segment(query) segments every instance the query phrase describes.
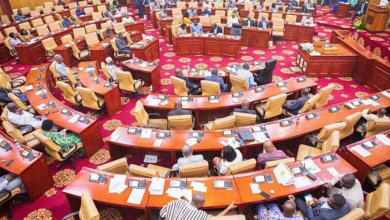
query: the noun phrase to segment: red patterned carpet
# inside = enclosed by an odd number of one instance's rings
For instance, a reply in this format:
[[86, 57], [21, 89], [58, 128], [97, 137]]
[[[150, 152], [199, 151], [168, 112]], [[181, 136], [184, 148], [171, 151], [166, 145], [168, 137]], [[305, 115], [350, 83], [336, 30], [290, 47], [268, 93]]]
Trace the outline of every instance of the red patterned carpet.
[[[212, 67], [225, 66], [231, 63], [260, 60], [265, 61], [272, 59], [278, 60], [277, 68], [274, 73], [274, 81], [278, 81], [298, 76], [298, 74], [293, 74], [288, 68], [295, 66], [296, 52], [299, 44], [292, 42], [277, 42], [272, 48], [266, 49], [252, 48], [242, 47], [239, 59], [221, 57], [201, 56], [175, 56], [172, 46], [168, 45], [163, 38], [158, 36], [157, 30], [147, 30], [146, 33], [160, 38], [160, 46], [161, 54], [160, 61], [161, 85], [160, 92], [172, 95], [173, 87], [169, 78], [173, 74], [175, 69], [185, 67], [189, 62], [191, 66], [204, 67]], [[110, 158], [107, 145], [90, 159], [78, 159], [74, 162], [78, 169], [74, 170], [67, 164], [62, 166], [60, 172], [55, 169], [57, 162], [50, 157], [46, 157], [48, 162], [55, 182], [55, 186], [34, 203], [30, 202], [25, 202], [21, 204], [16, 204], [11, 206], [15, 219], [37, 220], [42, 219], [59, 219], [71, 212], [70, 208], [65, 197], [61, 191], [72, 180], [82, 167], [88, 167], [95, 168], [97, 165], [108, 162]], [[371, 92], [370, 89], [358, 84], [348, 77], [342, 78], [314, 78], [322, 88], [330, 83], [335, 84], [335, 89], [332, 94], [329, 104], [337, 103], [356, 98]], [[103, 137], [109, 136], [116, 127], [122, 124], [138, 126], [130, 112], [136, 102], [132, 99], [129, 103], [122, 103], [122, 111], [109, 119], [106, 114], [100, 122], [101, 130]], [[103, 219], [140, 219], [142, 213], [132, 210], [126, 210], [114, 209], [102, 206], [98, 206]], [[4, 64], [5, 71], [12, 76], [25, 75], [31, 67], [29, 66], [15, 64], [15, 60]], [[330, 38], [332, 27], [319, 26], [315, 37]], [[143, 158], [135, 155], [128, 155], [128, 163], [142, 164]], [[159, 165], [172, 166], [170, 161], [159, 161]], [[3, 210], [0, 214], [0, 220], [7, 219]], [[62, 100], [61, 96], [58, 90], [54, 93], [58, 99]], [[148, 92], [146, 86], [143, 92]]]

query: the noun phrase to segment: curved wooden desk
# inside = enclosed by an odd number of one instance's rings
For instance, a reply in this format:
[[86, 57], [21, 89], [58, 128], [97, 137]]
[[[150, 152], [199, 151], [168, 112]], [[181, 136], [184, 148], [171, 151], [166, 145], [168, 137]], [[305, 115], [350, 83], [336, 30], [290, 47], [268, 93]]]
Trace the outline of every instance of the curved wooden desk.
[[[97, 69], [96, 61], [89, 61], [85, 62], [80, 62], [78, 69], [78, 75], [81, 83], [84, 87], [92, 89], [97, 95], [104, 97], [105, 103], [109, 117], [113, 116], [121, 110], [121, 102], [119, 88], [117, 85], [113, 84], [115, 88], [110, 88], [105, 86], [106, 81], [100, 75]], [[91, 63], [93, 69], [93, 76], [90, 76], [87, 70]], [[94, 78], [97, 78], [99, 82], [98, 83], [94, 82]]]
[[[33, 85], [34, 91], [26, 91], [26, 95], [28, 99], [30, 104], [34, 107], [35, 111], [41, 115], [51, 120], [60, 127], [65, 128], [71, 131], [80, 135], [87, 157], [91, 157], [95, 153], [104, 145], [98, 124], [98, 120], [94, 117], [92, 117], [77, 111], [69, 107], [58, 100], [52, 95], [51, 90], [50, 84], [55, 82], [52, 75], [48, 68], [49, 64], [44, 65], [45, 70], [40, 73], [40, 66], [33, 66], [30, 70], [27, 76], [26, 81], [26, 85]], [[78, 121], [73, 124], [67, 121], [76, 115], [83, 116], [89, 118], [90, 122], [89, 125]], [[53, 101], [57, 107], [48, 107], [40, 111], [37, 107], [42, 104], [47, 105], [49, 101]], [[38, 91], [47, 90], [47, 98], [43, 99], [40, 97], [39, 92], [37, 96], [36, 94]], [[61, 113], [60, 112], [64, 108], [68, 110], [73, 114], [70, 117]], [[40, 82], [42, 86], [41, 90], [37, 90], [37, 86]], [[40, 80], [37, 80], [38, 75], [42, 76]], [[60, 110], [54, 114], [52, 111], [55, 110]], [[51, 112], [47, 115], [45, 114], [46, 110], [47, 111]]]
[[[251, 109], [254, 109], [253, 105], [258, 102], [264, 101], [270, 97], [284, 93], [276, 83], [272, 83], [263, 86], [266, 90], [262, 92], [256, 93], [255, 88], [251, 88], [241, 91], [244, 95], [238, 98], [238, 102], [234, 102], [231, 95], [235, 92], [221, 93], [219, 96], [220, 98], [218, 103], [210, 103], [207, 96], [191, 96], [194, 100], [187, 103], [189, 104], [182, 108], [194, 111], [196, 128], [201, 126], [199, 125], [218, 118], [225, 117], [230, 114], [235, 107], [240, 107], [243, 100], [247, 99], [252, 104]], [[159, 105], [155, 106], [150, 104], [153, 100], [158, 99], [158, 94], [149, 94], [146, 98], [141, 101], [147, 111], [158, 113], [164, 118], [166, 118], [169, 111], [173, 109], [175, 100], [180, 98], [180, 96], [174, 95], [169, 95], [169, 99], [167, 104], [163, 106]], [[312, 94], [315, 94], [318, 84], [315, 82], [309, 79], [304, 82], [299, 82], [294, 79], [290, 80], [286, 80], [287, 85], [284, 87], [288, 89], [289, 94], [294, 94], [290, 98], [294, 99], [300, 96], [300, 91], [304, 88], [310, 88]]]
[[156, 64], [156, 66], [151, 66], [141, 67], [139, 63], [135, 64], [132, 59], [124, 61], [120, 63], [122, 68], [127, 71], [131, 71], [131, 72], [133, 79], [141, 79], [146, 82], [152, 85], [152, 91], [155, 92], [158, 90], [161, 85], [161, 80], [159, 63]]
[[131, 51], [133, 55], [140, 59], [150, 62], [152, 62], [155, 60], [160, 58], [160, 53], [159, 40], [158, 38], [154, 38], [151, 42], [146, 42], [146, 44], [144, 46], [140, 47], [139, 46], [140, 44], [144, 44], [145, 42], [146, 41], [139, 42], [138, 44], [136, 43], [132, 44], [130, 48]]
[[[54, 181], [51, 174], [45, 158], [44, 154], [39, 152], [37, 156], [33, 159], [31, 161], [22, 157], [19, 151], [17, 151], [16, 147], [13, 140], [7, 135], [0, 131], [0, 138], [6, 141], [11, 144], [12, 149], [4, 153], [2, 152], [0, 155], [0, 160], [5, 160], [6, 162], [0, 163], [0, 169], [4, 170], [11, 173], [18, 175], [21, 179], [28, 193], [31, 200], [35, 201], [54, 185]], [[10, 166], [6, 166], [6, 163], [11, 159], [15, 160]], [[20, 146], [26, 150], [31, 151], [31, 149], [24, 146]]]
[[[324, 126], [342, 121], [346, 117], [356, 112], [360, 112], [367, 108], [371, 108], [371, 111], [376, 111], [381, 107], [390, 107], [390, 99], [378, 93], [381, 99], [376, 101], [381, 105], [377, 106], [368, 106], [362, 105], [352, 109], [348, 109], [341, 103], [340, 105], [341, 111], [333, 113], [329, 111], [330, 106], [318, 110], [312, 111], [317, 113], [318, 117], [311, 120], [306, 119], [305, 115], [310, 113], [302, 114], [297, 124], [294, 118], [294, 125], [284, 127], [280, 125], [280, 120], [256, 125], [257, 126], [265, 126], [270, 136], [270, 140], [278, 144], [284, 144], [292, 153], [296, 153], [299, 144], [305, 143], [307, 135], [322, 129]], [[121, 157], [128, 151], [140, 153], [146, 151], [158, 151], [161, 153], [166, 152], [162, 157], [171, 157], [172, 161], [176, 161], [176, 153], [181, 152], [182, 147], [187, 144], [185, 141], [189, 139], [190, 135], [188, 131], [164, 131], [170, 133], [171, 137], [163, 140], [161, 147], [152, 147], [156, 139], [156, 135], [159, 130], [153, 130], [151, 138], [147, 139], [140, 138], [140, 135], [128, 134], [127, 131], [130, 126], [120, 126], [112, 133], [108, 141], [110, 148], [110, 154], [113, 159], [117, 159]], [[197, 131], [204, 134], [204, 138], [198, 143], [192, 146], [194, 152], [202, 152], [213, 151], [216, 157], [224, 146], [219, 141], [226, 141], [232, 136], [223, 136], [222, 131]], [[240, 147], [244, 158], [248, 158], [248, 154], [257, 154], [255, 151], [261, 149], [262, 143], [255, 141], [250, 142], [245, 142], [245, 145]], [[252, 126], [234, 128], [233, 130], [251, 130]], [[112, 137], [119, 137], [115, 140], [111, 140]], [[367, 95], [365, 98], [371, 97]]]

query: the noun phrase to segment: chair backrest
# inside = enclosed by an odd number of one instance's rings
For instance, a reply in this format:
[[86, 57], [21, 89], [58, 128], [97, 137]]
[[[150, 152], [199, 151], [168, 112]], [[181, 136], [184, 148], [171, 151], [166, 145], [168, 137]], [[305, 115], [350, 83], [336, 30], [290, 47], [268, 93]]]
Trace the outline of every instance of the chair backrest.
[[172, 8], [172, 15], [182, 15], [182, 11], [181, 8]]
[[[217, 15], [214, 15], [210, 16], [210, 23], [212, 24], [216, 23], [217, 24], [221, 24], [221, 16], [216, 14]], [[221, 15], [224, 16], [226, 15]], [[216, 11], [218, 11], [217, 9]]]
[[85, 10], [84, 11], [86, 15], [90, 15], [90, 14], [94, 13], [94, 11], [93, 7], [87, 7], [83, 9]]
[[56, 5], [54, 8], [57, 13], [64, 11], [64, 6], [62, 5]]
[[24, 137], [20, 131], [16, 128], [8, 121], [3, 121], [2, 124], [7, 134], [14, 139], [15, 139], [20, 143], [24, 143], [26, 141]]
[[371, 137], [372, 136], [390, 129], [390, 119], [382, 118], [377, 118], [373, 119], [370, 119], [367, 123], [366, 128], [367, 132], [365, 136], [365, 138]]
[[272, 20], [273, 24], [273, 28], [274, 32], [278, 31], [279, 32], [284, 32], [284, 19], [274, 19]]
[[314, 95], [306, 101], [302, 108], [301, 108], [299, 112], [301, 113], [305, 113], [312, 110], [314, 108], [315, 104], [319, 99], [319, 95], [317, 94], [315, 95]]
[[32, 18], [36, 18], [40, 16], [40, 11], [38, 10], [32, 10], [34, 11], [30, 11], [30, 17]]
[[289, 158], [281, 159], [279, 160], [269, 161], [265, 163], [264, 169], [275, 167], [279, 165], [280, 163], [284, 162], [286, 164], [294, 163], [295, 162], [295, 158], [291, 157]]
[[74, 38], [77, 38], [81, 36], [85, 36], [86, 34], [85, 30], [82, 26], [82, 28], [74, 28], [73, 30], [73, 34]]
[[81, 97], [82, 99], [82, 105], [86, 107], [93, 108], [95, 107], [98, 100], [98, 98], [93, 90], [88, 88], [81, 87], [77, 87], [76, 90]]
[[231, 92], [239, 91], [250, 88], [249, 87], [248, 82], [246, 78], [242, 77], [232, 74], [229, 75], [232, 86], [231, 88]]
[[198, 22], [204, 26], [210, 26], [211, 25], [210, 20], [211, 19], [207, 16], [199, 16], [200, 22]]
[[333, 90], [335, 86], [333, 85], [335, 84], [330, 84], [320, 89], [320, 91], [318, 93], [320, 97], [315, 106], [316, 109], [318, 109], [326, 105], [328, 102], [329, 97]]
[[66, 35], [62, 37], [61, 36], [61, 40], [62, 44], [69, 43], [67, 42], [72, 41], [72, 35], [70, 34], [68, 34]]
[[87, 25], [85, 26], [86, 34], [88, 34], [94, 32], [96, 33], [97, 29], [97, 28], [96, 24], [89, 24], [91, 25]]
[[95, 12], [93, 13], [92, 14], [92, 19], [95, 20], [102, 19], [103, 17], [101, 12]]
[[234, 112], [233, 115], [235, 115], [236, 119], [235, 123], [235, 127], [249, 126], [257, 124], [256, 123], [256, 114], [252, 114], [239, 112]]
[[16, 33], [14, 34], [18, 33], [18, 32], [15, 26], [14, 26], [4, 29], [5, 35], [8, 37], [10, 33]]
[[110, 40], [110, 44], [115, 52], [118, 52], [119, 50], [116, 44], [116, 39], [114, 36], [114, 38]]
[[52, 31], [57, 31], [61, 29], [60, 22], [61, 21], [54, 21], [56, 22], [49, 23], [48, 26], [50, 30], [50, 31], [54, 32]]
[[229, 165], [226, 175], [232, 175], [244, 173], [250, 172], [254, 170], [256, 165], [256, 159], [253, 158], [230, 166]]
[[77, 2], [69, 2], [68, 5], [69, 9], [76, 9], [77, 7]]
[[100, 5], [101, 3], [101, 1], [99, 0], [94, 0], [92, 1], [93, 5]]
[[285, 20], [286, 23], [295, 23], [297, 19], [297, 15], [295, 15], [287, 14]]
[[[3, 87], [10, 89], [12, 88], [11, 84], [8, 80], [7, 82], [7, 77], [4, 75], [0, 75], [0, 86]], [[8, 93], [11, 94], [13, 93]]]
[[244, 9], [247, 10], [253, 10], [254, 9], [254, 5], [253, 2], [245, 2], [244, 5]]
[[8, 16], [9, 15], [0, 15], [1, 20], [4, 24], [8, 24], [12, 22], [10, 20]]
[[177, 2], [176, 5], [176, 7], [182, 9], [182, 8], [186, 8], [186, 2]]
[[128, 168], [129, 170], [129, 166], [125, 157], [118, 159], [102, 165], [98, 166], [97, 167], [98, 170], [111, 173], [125, 175], [129, 175]]
[[174, 116], [168, 116], [168, 121], [170, 129], [171, 130], [192, 130], [192, 115], [176, 115]]
[[147, 168], [132, 164], [129, 167], [129, 172], [131, 176], [142, 177], [146, 178], [159, 177], [159, 174], [157, 170]]
[[72, 89], [72, 87], [67, 83], [59, 81], [56, 82], [57, 87], [59, 87], [62, 93], [61, 93], [64, 99], [71, 103], [75, 104], [77, 103], [76, 98], [77, 95], [78, 97], [78, 93]]
[[129, 72], [127, 72], [119, 70], [115, 72], [119, 82], [119, 87], [122, 91], [123, 90], [130, 92], [136, 92], [135, 88], [134, 87], [134, 81], [131, 73]]
[[21, 23], [17, 26], [19, 26], [19, 29], [23, 29], [27, 30], [27, 31], [31, 29], [30, 23], [28, 22], [23, 22], [25, 23]]
[[104, 75], [106, 76], [107, 80], [112, 81], [112, 77], [108, 72], [107, 67], [106, 69], [106, 64], [103, 62], [101, 62], [101, 69]]
[[87, 6], [88, 2], [87, 4], [87, 1], [78, 1], [78, 5], [81, 7], [83, 7]]
[[52, 73], [55, 78], [60, 78], [61, 76], [56, 70], [56, 61], [54, 61], [50, 64], [49, 69]]
[[188, 94], [188, 87], [187, 89], [185, 80], [179, 78], [175, 76], [171, 76], [170, 78], [172, 83], [174, 86], [174, 92], [176, 95], [183, 96], [187, 96]]
[[8, 113], [9, 111], [7, 107], [5, 106], [3, 109], [3, 110], [1, 114], [0, 119], [2, 121], [8, 121], [9, 123], [8, 117]]
[[342, 121], [346, 123], [346, 127], [340, 132], [341, 139], [342, 139], [350, 135], [354, 132], [354, 128], [355, 124], [359, 121], [362, 115], [362, 113], [361, 112], [357, 112], [355, 113], [350, 115], [346, 117], [346, 118]]
[[207, 174], [209, 169], [209, 165], [207, 161], [200, 161], [202, 162], [197, 162], [181, 165], [179, 168], [179, 174], [180, 178], [188, 178], [203, 177], [207, 177]]
[[[223, 3], [224, 2], [214, 2], [214, 7], [217, 8], [224, 8]], [[211, 9], [210, 8], [210, 10], [211, 10]]]
[[269, 14], [270, 13], [259, 13], [258, 16], [258, 20], [257, 18], [258, 21], [262, 20], [263, 15], [264, 16], [268, 22]]
[[123, 33], [127, 32], [126, 31], [125, 27], [123, 23], [116, 23], [118, 24], [113, 24], [113, 28], [116, 34]]
[[0, 33], [0, 39], [4, 39], [4, 37], [1, 31]]
[[139, 100], [138, 100], [133, 110], [132, 109], [132, 114], [133, 114], [137, 121], [140, 125], [140, 126], [144, 126], [148, 125], [149, 120], [149, 116], [144, 107], [141, 101]]
[[271, 18], [272, 22], [273, 21], [276, 19], [283, 19], [282, 15], [284, 14], [278, 13], [272, 13]]
[[222, 16], [226, 16], [226, 11], [224, 10], [215, 10], [215, 16], [220, 16], [218, 17]]
[[173, 36], [176, 36], [178, 34], [178, 30], [180, 26], [180, 24], [176, 24], [178, 25], [171, 25], [171, 31]]
[[365, 212], [364, 219], [377, 219], [383, 216], [389, 212], [390, 210], [390, 185], [387, 183], [383, 182], [376, 190], [376, 191], [370, 193], [366, 196], [365, 207]]
[[355, 208], [353, 209], [348, 213], [342, 217], [337, 220], [359, 220], [363, 218], [365, 213], [363, 209], [361, 208]]
[[45, 7], [42, 9], [42, 13], [45, 15], [50, 15], [52, 12], [52, 8], [50, 7]]
[[98, 13], [99, 12], [103, 12], [103, 13], [108, 10], [107, 9], [106, 5], [101, 5], [97, 6]]
[[269, 98], [268, 99], [266, 103], [263, 107], [266, 111], [264, 117], [265, 118], [269, 118], [282, 114], [282, 106], [287, 98], [287, 94], [283, 93]]
[[19, 9], [21, 10], [23, 15], [28, 15], [30, 11], [30, 8], [28, 7], [24, 7]]
[[47, 15], [49, 16], [45, 16], [44, 19], [45, 23], [47, 24], [51, 23], [55, 21], [53, 16], [51, 15]]
[[46, 7], [52, 7], [50, 8], [54, 7], [54, 6], [53, 2], [44, 2], [43, 6]]
[[326, 153], [330, 151], [334, 151], [334, 152], [338, 150], [340, 146], [340, 132], [338, 131], [334, 131], [329, 137], [326, 141], [323, 142], [322, 147], [322, 153]]
[[7, 95], [17, 106], [23, 110], [25, 110], [25, 112], [28, 108], [28, 106], [19, 99], [16, 95], [12, 93], [8, 93]]
[[211, 130], [217, 130], [233, 128], [235, 124], [236, 117], [233, 115], [232, 115], [214, 120], [213, 124], [212, 129], [208, 129]]
[[109, 22], [104, 22], [106, 23], [101, 23], [100, 26], [103, 32], [103, 28], [104, 30], [108, 27], [111, 27], [113, 25]]
[[50, 32], [47, 26], [48, 25], [43, 25], [36, 28], [37, 33], [39, 36], [43, 36], [49, 34]]
[[216, 82], [205, 80], [201, 80], [202, 95], [219, 95], [221, 92], [220, 88], [220, 84]]
[[96, 32], [93, 32], [85, 35], [85, 40], [87, 44], [89, 47], [90, 48], [91, 48], [97, 44], [99, 43], [99, 39]]
[[47, 38], [43, 40], [42, 39], [42, 43], [46, 51], [48, 51], [52, 52], [55, 47], [56, 49], [57, 45], [53, 37], [48, 37], [50, 38]]
[[82, 196], [81, 197], [81, 206], [79, 212], [79, 216], [81, 217], [82, 215], [82, 219], [89, 220], [99, 220], [100, 218], [99, 212], [98, 211], [95, 205], [93, 200], [88, 192], [83, 192]]
[[[175, 15], [173, 16], [173, 20], [171, 24], [172, 25], [179, 25], [183, 22], [182, 21], [183, 16], [181, 15]], [[158, 14], [157, 12], [156, 16]]]

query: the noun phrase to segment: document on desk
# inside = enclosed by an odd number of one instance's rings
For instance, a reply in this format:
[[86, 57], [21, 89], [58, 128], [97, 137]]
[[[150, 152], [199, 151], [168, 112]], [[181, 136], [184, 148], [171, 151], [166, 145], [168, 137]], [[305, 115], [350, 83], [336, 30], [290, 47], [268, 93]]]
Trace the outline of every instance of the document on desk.
[[263, 143], [268, 139], [263, 132], [256, 132], [251, 134], [254, 136], [255, 140], [261, 143]]
[[153, 145], [153, 147], [160, 147], [162, 145], [163, 141], [162, 139], [159, 139], [155, 140], [155, 141]]
[[27, 85], [29, 86], [25, 86], [25, 91], [32, 91], [33, 89], [33, 85]]
[[166, 179], [154, 177], [153, 176], [151, 184], [149, 188], [150, 195], [163, 195], [164, 192], [165, 180]]
[[44, 110], [43, 109], [47, 108], [47, 105], [45, 104], [41, 104], [36, 107], [40, 110]]
[[315, 164], [313, 160], [309, 159], [305, 160], [304, 160], [301, 162], [302, 164], [310, 173], [315, 174], [321, 172], [321, 169]]
[[139, 67], [144, 68], [148, 66], [148, 63], [144, 62], [145, 63], [139, 64]]
[[94, 69], [95, 68], [86, 68], [85, 71], [88, 72], [92, 71], [93, 73]]
[[377, 137], [376, 138], [385, 145], [388, 146], [390, 146], [390, 139], [388, 138], [383, 134], [379, 134], [375, 136]]
[[379, 104], [379, 103], [371, 99], [366, 99], [368, 100], [362, 100], [363, 104], [366, 105], [371, 105], [375, 107], [380, 105]]
[[159, 158], [155, 155], [145, 155], [144, 162], [145, 163], [157, 163], [158, 159]]
[[310, 179], [309, 181], [305, 176], [299, 176], [301, 177], [296, 177], [295, 180], [294, 184], [296, 188], [300, 188], [311, 185]]
[[150, 139], [152, 134], [152, 129], [142, 129], [141, 132], [141, 139]]
[[77, 114], [75, 115], [71, 118], [68, 120], [68, 122], [73, 124], [76, 123], [80, 116], [81, 115]]
[[327, 171], [334, 177], [340, 175], [338, 171], [333, 167], [329, 167], [328, 169], [327, 167]]
[[198, 138], [190, 138], [186, 140], [185, 143], [190, 146], [192, 146], [196, 144], [197, 142], [198, 144], [197, 139]]
[[158, 106], [160, 104], [161, 100], [162, 99], [152, 99], [148, 104], [152, 106]]
[[45, 89], [35, 92], [35, 95], [39, 96], [43, 93], [47, 93], [47, 91], [48, 90]]
[[125, 183], [126, 179], [126, 175], [121, 175], [118, 174], [114, 175], [114, 178], [110, 179], [109, 192], [110, 193], [114, 193], [121, 194], [127, 187], [127, 185]]
[[360, 145], [358, 145], [353, 147], [350, 149], [354, 151], [363, 157], [367, 157], [371, 155], [371, 153], [365, 149]]
[[346, 103], [345, 105], [352, 109], [357, 108], [352, 104], [350, 103]]
[[252, 191], [253, 194], [259, 194], [261, 191], [260, 187], [258, 183], [250, 183], [250, 187]]
[[380, 93], [388, 98], [390, 98], [390, 93], [386, 91], [384, 91], [382, 92]]
[[133, 188], [133, 189], [127, 201], [127, 203], [136, 204], [138, 205], [141, 204], [143, 197], [145, 193], [146, 189], [141, 189]]
[[193, 189], [194, 191], [203, 192], [207, 192], [207, 187], [203, 185], [204, 186], [199, 186], [201, 185], [197, 186], [194, 186]]

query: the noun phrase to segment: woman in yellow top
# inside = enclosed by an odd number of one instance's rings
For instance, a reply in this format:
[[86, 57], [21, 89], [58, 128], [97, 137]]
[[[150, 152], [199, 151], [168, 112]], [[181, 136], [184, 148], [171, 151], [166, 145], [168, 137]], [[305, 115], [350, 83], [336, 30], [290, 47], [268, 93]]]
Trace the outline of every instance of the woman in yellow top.
[[27, 43], [31, 41], [32, 35], [24, 29], [21, 29], [19, 33], [19, 36], [18, 36], [22, 43], [27, 42]]
[[190, 25], [191, 23], [191, 21], [189, 17], [189, 13], [187, 12], [185, 12], [183, 16], [182, 23], [184, 23]]

